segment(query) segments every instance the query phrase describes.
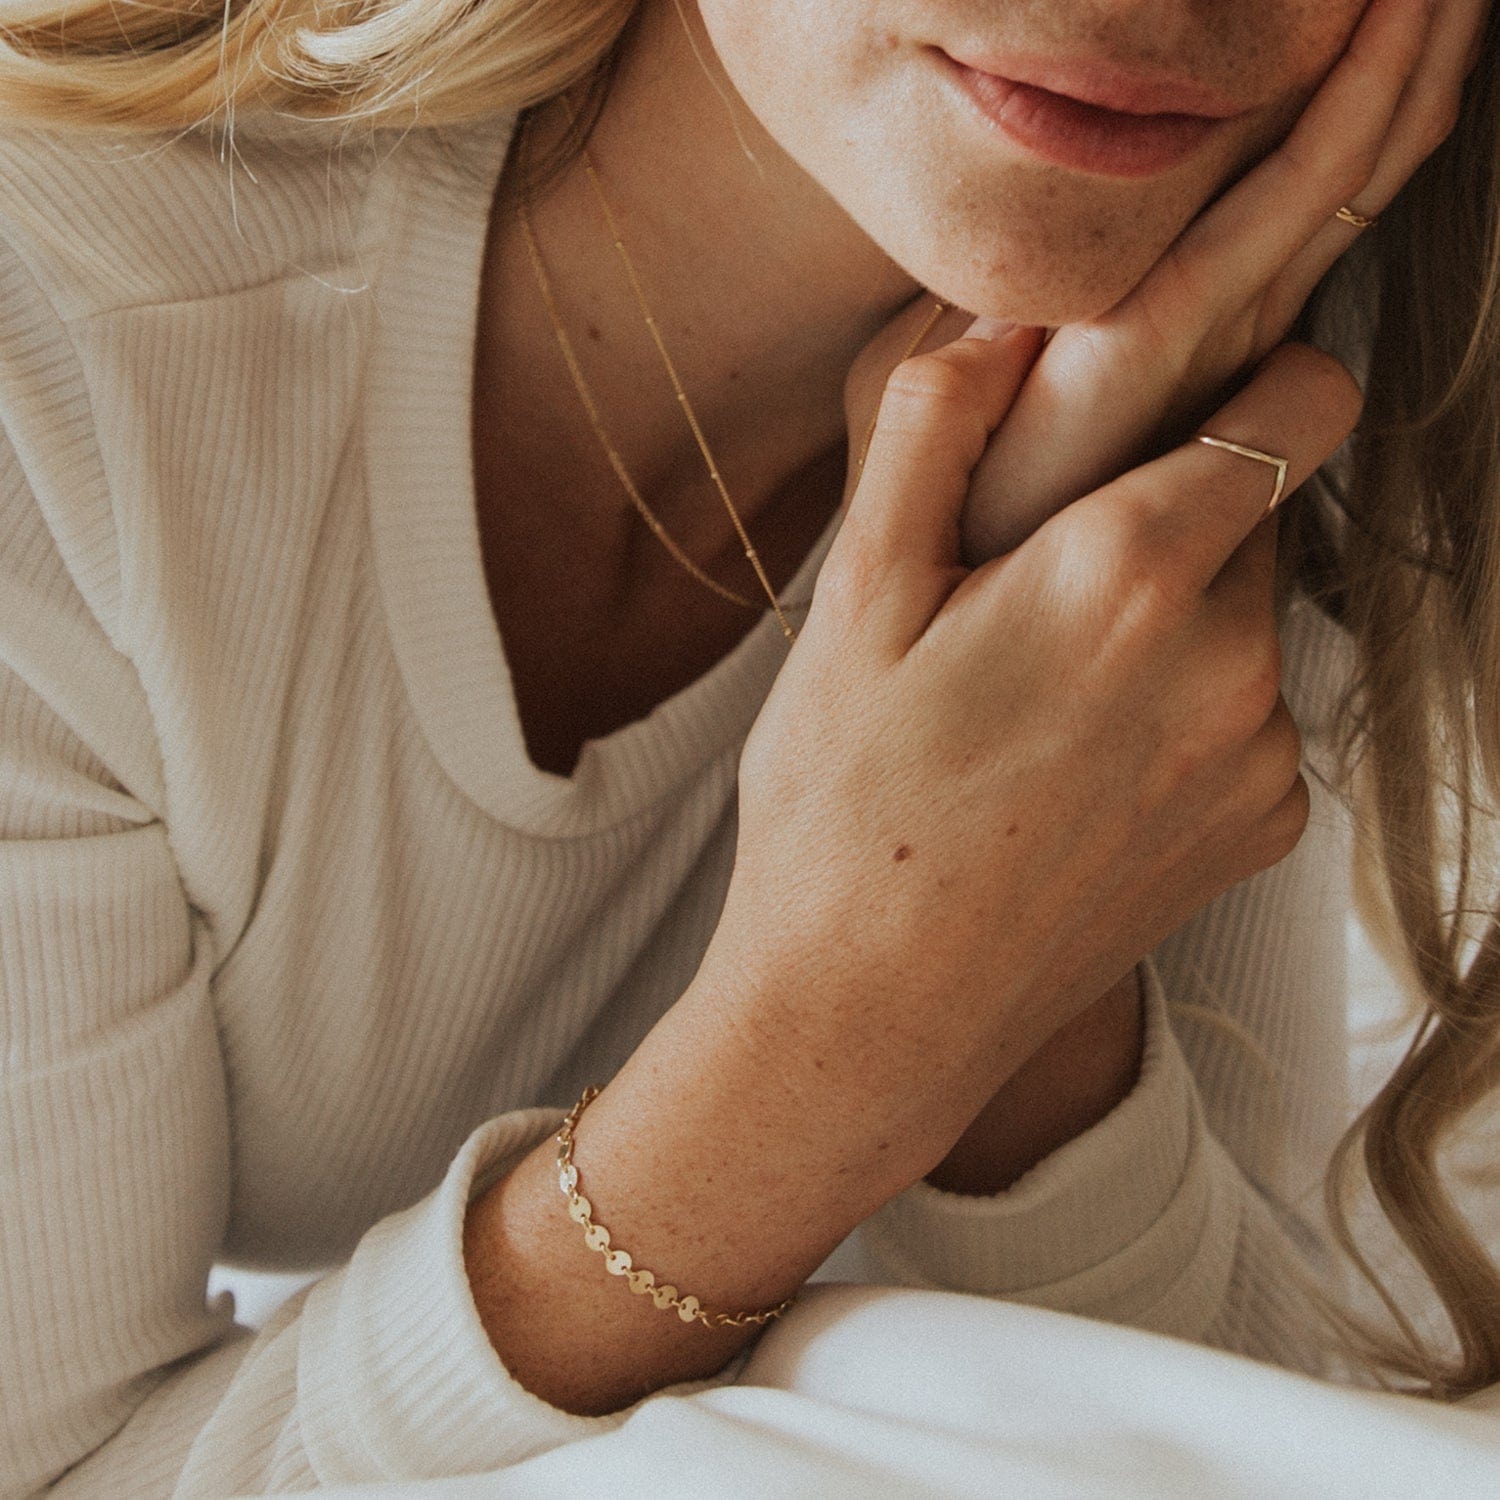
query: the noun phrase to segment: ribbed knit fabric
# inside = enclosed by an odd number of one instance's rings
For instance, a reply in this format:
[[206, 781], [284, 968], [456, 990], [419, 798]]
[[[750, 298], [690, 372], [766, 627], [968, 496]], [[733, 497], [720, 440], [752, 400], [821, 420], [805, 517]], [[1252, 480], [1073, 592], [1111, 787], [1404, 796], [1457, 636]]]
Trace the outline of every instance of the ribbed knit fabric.
[[[241, 166], [195, 135], [122, 148], [85, 137], [0, 136], [0, 1372], [0, 1495], [57, 1494], [191, 1497], [478, 1473], [611, 1428], [624, 1414], [582, 1419], [541, 1402], [510, 1377], [484, 1335], [466, 1283], [459, 1236], [466, 1202], [552, 1131], [586, 1082], [605, 1082], [693, 978], [720, 911], [734, 856], [737, 755], [786, 651], [769, 611], [720, 664], [644, 718], [587, 745], [571, 778], [529, 762], [481, 565], [469, 453], [470, 385], [484, 226], [511, 121], [328, 147], [311, 135], [241, 136]], [[911, 1186], [858, 1229], [819, 1274], [952, 1288], [1088, 1313], [1301, 1365], [1315, 1360], [1291, 1286], [1310, 1236], [1283, 1208], [1315, 1182], [1344, 1111], [1343, 936], [1349, 853], [1341, 811], [1315, 786], [1314, 823], [1294, 856], [1216, 902], [1147, 962], [1148, 1051], [1140, 1085], [1106, 1120], [990, 1199]], [[1286, 690], [1312, 750], [1348, 661], [1344, 642], [1301, 604], [1287, 624]], [[328, 1270], [252, 1338], [204, 1289], [213, 1261]], [[783, 595], [806, 598], [838, 518]], [[744, 1360], [672, 1397], [734, 1379]]]

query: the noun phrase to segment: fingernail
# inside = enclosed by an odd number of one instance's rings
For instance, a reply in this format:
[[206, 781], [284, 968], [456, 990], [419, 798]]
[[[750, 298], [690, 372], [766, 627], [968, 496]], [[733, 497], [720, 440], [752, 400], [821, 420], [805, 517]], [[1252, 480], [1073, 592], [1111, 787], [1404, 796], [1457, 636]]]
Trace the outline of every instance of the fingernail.
[[1018, 326], [1012, 322], [1004, 321], [983, 317], [979, 317], [967, 330], [966, 337], [997, 341], [1004, 338]]

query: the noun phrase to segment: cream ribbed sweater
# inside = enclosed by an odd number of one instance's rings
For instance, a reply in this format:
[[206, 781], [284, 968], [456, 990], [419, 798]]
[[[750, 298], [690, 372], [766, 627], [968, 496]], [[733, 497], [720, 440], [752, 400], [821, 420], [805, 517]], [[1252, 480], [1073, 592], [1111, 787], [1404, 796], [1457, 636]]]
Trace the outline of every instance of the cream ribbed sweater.
[[[719, 665], [643, 719], [588, 745], [569, 779], [528, 761], [481, 567], [469, 460], [469, 386], [485, 215], [510, 132], [499, 120], [339, 151], [245, 135], [234, 173], [200, 137], [122, 148], [88, 138], [0, 137], [0, 1431], [0, 1493], [21, 1496], [73, 1469], [59, 1491], [101, 1496], [244, 1493], [489, 1470], [618, 1424], [555, 1410], [514, 1383], [485, 1339], [466, 1286], [459, 1235], [466, 1200], [552, 1131], [585, 1082], [606, 1080], [691, 979], [716, 921], [733, 861], [737, 754], [786, 650], [769, 612]], [[1070, 1309], [1301, 1365], [1310, 1360], [1286, 1276], [1308, 1234], [1270, 1199], [1297, 1200], [1316, 1179], [1344, 1111], [1343, 923], [1348, 904], [1346, 828], [1338, 807], [1315, 787], [1314, 823], [1293, 857], [1215, 902], [1148, 962], [1148, 1046], [1141, 1084], [1110, 1117], [993, 1199], [911, 1187], [850, 1236], [823, 1273], [966, 1290]], [[204, 1292], [212, 1261], [330, 1270], [253, 1337]], [[1301, 604], [1286, 629], [1288, 696], [1310, 743], [1348, 663], [1341, 638]], [[785, 595], [808, 593], [837, 517]]]

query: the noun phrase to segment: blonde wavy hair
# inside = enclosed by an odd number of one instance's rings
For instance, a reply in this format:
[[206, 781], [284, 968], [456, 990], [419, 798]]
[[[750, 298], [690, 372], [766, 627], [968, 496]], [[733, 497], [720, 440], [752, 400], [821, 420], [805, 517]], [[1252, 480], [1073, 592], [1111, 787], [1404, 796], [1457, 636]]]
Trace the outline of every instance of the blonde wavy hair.
[[[1421, 1015], [1404, 1060], [1343, 1140], [1329, 1168], [1328, 1195], [1339, 1243], [1386, 1302], [1395, 1334], [1352, 1323], [1365, 1362], [1384, 1383], [1450, 1398], [1500, 1380], [1500, 1271], [1458, 1206], [1444, 1150], [1500, 1081], [1500, 894], [1477, 879], [1492, 814], [1483, 792], [1500, 784], [1500, 8], [1455, 131], [1360, 248], [1327, 281], [1304, 316], [1304, 329], [1369, 371], [1367, 408], [1343, 483], [1321, 476], [1326, 505], [1285, 508], [1283, 550], [1302, 589], [1351, 633], [1360, 666], [1339, 714], [1339, 791], [1362, 829], [1359, 904], [1415, 979]], [[528, 107], [582, 83], [597, 107], [636, 0], [0, 0], [0, 122], [138, 132], [231, 126], [240, 112], [390, 127], [443, 124]], [[1357, 1188], [1370, 1189], [1452, 1325], [1441, 1337], [1419, 1330], [1354, 1239], [1350, 1206]]]

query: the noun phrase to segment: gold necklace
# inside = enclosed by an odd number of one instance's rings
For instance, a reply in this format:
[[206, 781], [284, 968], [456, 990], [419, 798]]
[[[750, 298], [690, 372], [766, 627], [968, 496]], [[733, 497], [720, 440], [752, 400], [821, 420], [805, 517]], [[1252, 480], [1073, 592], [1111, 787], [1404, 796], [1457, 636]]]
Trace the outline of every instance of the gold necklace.
[[[524, 189], [516, 210], [542, 300], [577, 393], [611, 465], [635, 507], [674, 558], [699, 581], [724, 598], [745, 608], [758, 608], [756, 602], [726, 588], [700, 569], [680, 548], [647, 505], [610, 440], [562, 321], [526, 206]], [[635, 298], [673, 386], [675, 394], [710, 474], [788, 642], [795, 645], [796, 637], [732, 501], [653, 316], [586, 144], [581, 157], [627, 275]], [[948, 307], [938, 298], [933, 310], [901, 358], [909, 358]], [[858, 459], [861, 473], [877, 420], [872, 418]], [[521, 122], [522, 147], [531, 118], [528, 112]], [[563, 101], [572, 118], [571, 103]]]

